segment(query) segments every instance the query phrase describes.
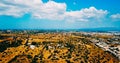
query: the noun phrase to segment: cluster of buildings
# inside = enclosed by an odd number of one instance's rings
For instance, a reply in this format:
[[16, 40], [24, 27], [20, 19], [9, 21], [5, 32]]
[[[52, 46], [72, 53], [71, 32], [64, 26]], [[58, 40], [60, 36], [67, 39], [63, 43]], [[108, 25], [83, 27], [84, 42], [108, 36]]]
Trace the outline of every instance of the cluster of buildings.
[[[107, 38], [106, 40], [105, 38], [99, 38], [99, 39], [96, 39], [94, 38], [94, 39], [91, 39], [91, 42], [93, 42], [97, 47], [99, 47], [105, 51], [107, 51], [114, 55], [116, 57], [120, 60], [120, 34], [119, 33], [111, 34], [110, 33], [107, 33], [108, 34], [102, 33], [102, 35], [108, 35], [108, 37], [111, 35], [112, 35], [112, 38]], [[115, 34], [117, 34], [115, 35]], [[100, 34], [100, 33], [99, 33]], [[117, 36], [116, 36], [117, 35]]]

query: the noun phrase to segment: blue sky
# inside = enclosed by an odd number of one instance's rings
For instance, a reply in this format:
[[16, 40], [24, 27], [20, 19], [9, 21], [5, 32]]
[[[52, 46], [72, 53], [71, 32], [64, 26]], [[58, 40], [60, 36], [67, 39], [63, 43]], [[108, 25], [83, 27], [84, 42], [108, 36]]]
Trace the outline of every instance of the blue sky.
[[120, 6], [120, 0], [23, 0], [0, 0], [0, 29], [72, 29], [89, 28], [107, 27], [115, 27], [120, 28]]

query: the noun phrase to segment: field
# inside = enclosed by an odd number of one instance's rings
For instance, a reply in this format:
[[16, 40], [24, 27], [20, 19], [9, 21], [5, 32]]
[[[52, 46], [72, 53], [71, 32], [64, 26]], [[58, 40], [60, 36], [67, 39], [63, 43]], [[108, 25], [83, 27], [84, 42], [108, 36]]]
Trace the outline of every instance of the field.
[[[100, 43], [100, 40], [104, 41], [104, 43], [108, 42], [108, 39], [112, 40], [113, 37], [117, 37], [113, 35], [93, 34], [88, 34], [80, 32], [51, 32], [49, 33], [30, 33], [32, 34], [26, 33], [1, 33], [0, 36], [0, 63], [119, 63], [119, 58], [117, 57], [113, 54], [108, 51], [104, 50], [104, 49], [97, 45], [96, 45], [98, 42], [95, 43], [96, 40], [99, 40]], [[109, 46], [113, 46], [116, 47], [120, 45], [118, 44], [116, 44], [110, 43]], [[115, 41], [120, 41], [119, 39]]]

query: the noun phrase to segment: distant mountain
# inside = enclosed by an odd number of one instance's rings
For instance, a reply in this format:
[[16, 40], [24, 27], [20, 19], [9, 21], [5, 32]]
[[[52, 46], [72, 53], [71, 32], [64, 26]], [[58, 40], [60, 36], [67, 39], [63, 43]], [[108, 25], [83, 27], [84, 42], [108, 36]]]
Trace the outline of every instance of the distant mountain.
[[87, 28], [79, 29], [79, 31], [89, 31], [87, 32], [92, 31], [101, 32], [99, 31], [103, 32], [114, 31], [119, 31], [120, 33], [120, 28], [116, 27], [102, 27], [98, 28]]
[[[101, 27], [99, 28], [88, 28], [74, 29], [11, 29], [8, 30], [16, 31], [24, 31], [25, 30], [31, 32], [29, 31], [34, 32], [39, 32], [37, 33], [42, 32], [120, 32], [120, 28], [116, 27]], [[0, 29], [0, 30], [7, 31], [8, 29]]]

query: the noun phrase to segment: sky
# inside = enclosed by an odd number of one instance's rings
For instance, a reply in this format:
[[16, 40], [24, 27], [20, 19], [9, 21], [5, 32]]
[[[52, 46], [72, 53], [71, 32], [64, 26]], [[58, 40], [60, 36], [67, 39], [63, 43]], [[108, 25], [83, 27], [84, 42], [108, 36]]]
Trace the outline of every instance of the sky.
[[120, 28], [120, 0], [0, 0], [0, 29], [73, 29], [90, 28], [108, 27], [113, 27]]

